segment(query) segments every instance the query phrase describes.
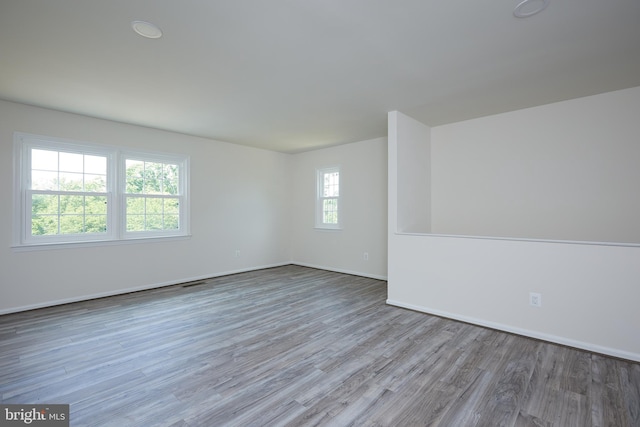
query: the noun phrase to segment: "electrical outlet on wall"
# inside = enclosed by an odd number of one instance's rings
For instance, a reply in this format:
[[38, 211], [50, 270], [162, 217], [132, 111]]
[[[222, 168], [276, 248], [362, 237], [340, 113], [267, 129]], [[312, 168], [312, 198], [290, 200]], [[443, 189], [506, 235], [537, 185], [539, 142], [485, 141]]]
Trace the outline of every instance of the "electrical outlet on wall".
[[363, 259], [364, 261], [368, 261], [369, 260], [369, 256], [368, 252], [364, 252], [363, 255]]
[[541, 294], [539, 293], [530, 292], [529, 301], [531, 306], [537, 307], [541, 307], [542, 301]]

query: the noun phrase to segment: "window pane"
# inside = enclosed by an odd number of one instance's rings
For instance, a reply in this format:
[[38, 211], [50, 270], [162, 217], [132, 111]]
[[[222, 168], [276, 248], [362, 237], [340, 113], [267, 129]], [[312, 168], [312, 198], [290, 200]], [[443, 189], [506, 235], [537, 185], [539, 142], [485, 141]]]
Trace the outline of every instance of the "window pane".
[[89, 192], [106, 192], [106, 175], [100, 175], [86, 174], [84, 177], [85, 182], [84, 185], [84, 191]]
[[59, 190], [64, 191], [83, 191], [83, 179], [84, 177], [82, 173], [72, 173], [60, 172], [60, 186]]
[[126, 160], [126, 188], [127, 193], [132, 194], [169, 195], [179, 195], [179, 164], [166, 164], [158, 162], [147, 162], [135, 160]]
[[32, 197], [32, 221], [31, 234], [35, 236], [42, 235], [72, 234], [85, 233], [105, 233], [107, 229], [107, 196], [83, 196], [61, 195], [35, 194]]
[[144, 162], [140, 161], [132, 160], [126, 160], [126, 192], [128, 193], [139, 194], [143, 193], [144, 185]]
[[60, 195], [60, 214], [84, 214], [84, 196], [76, 196]]
[[324, 199], [323, 202], [323, 223], [328, 224], [337, 224], [338, 216], [337, 207], [338, 209], [338, 203], [337, 199]]
[[324, 173], [323, 197], [339, 197], [339, 173], [337, 172]]
[[58, 215], [36, 215], [32, 217], [32, 221], [31, 234], [35, 236], [52, 235], [58, 234]]
[[163, 228], [163, 219], [162, 215], [147, 215], [146, 218], [146, 229], [149, 230], [162, 230]]
[[31, 174], [31, 189], [40, 190], [58, 190], [58, 173], [56, 172], [33, 170]]
[[146, 211], [145, 211], [147, 215], [156, 214], [162, 214], [163, 212], [163, 199], [159, 198], [147, 198], [146, 201]]
[[164, 213], [167, 214], [178, 214], [179, 212], [179, 200], [176, 198], [169, 198], [164, 200]]
[[107, 215], [87, 215], [85, 218], [85, 231], [88, 233], [106, 233], [107, 229]]
[[80, 154], [61, 152], [59, 154], [59, 170], [66, 172], [72, 172], [83, 173], [84, 171], [83, 156], [84, 155]]
[[180, 228], [179, 207], [179, 198], [152, 197], [127, 197], [127, 231], [175, 230]]
[[33, 194], [32, 197], [32, 215], [53, 214], [57, 215], [59, 211], [58, 200], [58, 195], [51, 195]]
[[84, 232], [84, 219], [83, 215], [60, 215], [60, 234], [76, 234]]
[[92, 214], [107, 215], [107, 196], [87, 196], [85, 199], [85, 212], [87, 215]]
[[127, 215], [143, 215], [145, 211], [144, 201], [145, 202], [144, 198], [140, 197], [127, 197], [127, 208], [126, 206]]
[[145, 194], [162, 194], [162, 182], [163, 166], [161, 163], [149, 162], [145, 162], [144, 177], [144, 190], [143, 190]]
[[126, 227], [127, 231], [131, 232], [136, 231], [144, 231], [144, 215], [131, 215], [127, 214], [126, 219]]
[[171, 230], [175, 230], [179, 229], [179, 216], [177, 215], [165, 215], [164, 220], [164, 229]]
[[88, 174], [103, 175], [107, 175], [107, 158], [103, 156], [84, 155], [84, 172]]
[[163, 180], [164, 186], [163, 190], [164, 194], [174, 195], [178, 195], [179, 181], [179, 170], [178, 165], [172, 164], [165, 164], [164, 167], [164, 173]]
[[40, 170], [57, 171], [58, 169], [58, 152], [54, 151], [35, 149], [31, 149], [31, 168]]

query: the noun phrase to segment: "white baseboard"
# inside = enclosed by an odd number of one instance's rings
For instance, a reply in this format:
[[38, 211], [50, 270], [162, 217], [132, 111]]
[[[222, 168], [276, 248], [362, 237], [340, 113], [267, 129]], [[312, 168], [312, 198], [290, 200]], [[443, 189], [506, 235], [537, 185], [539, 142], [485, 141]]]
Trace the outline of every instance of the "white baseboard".
[[633, 353], [621, 350], [584, 342], [574, 340], [567, 338], [519, 328], [507, 325], [470, 317], [447, 312], [426, 307], [409, 304], [398, 301], [387, 299], [387, 304], [408, 309], [468, 323], [489, 328], [503, 331], [523, 336], [537, 339], [558, 344], [602, 354], [614, 357], [633, 361], [640, 362], [640, 354]]
[[306, 267], [335, 272], [364, 277], [380, 280], [386, 281], [388, 277], [377, 275], [371, 274], [349, 270], [344, 269], [340, 269], [307, 263], [298, 262], [292, 261], [291, 264]]
[[193, 282], [223, 276], [251, 271], [283, 266], [292, 264], [289, 262], [280, 263], [227, 271], [198, 276], [184, 278], [167, 282], [155, 283], [136, 287], [121, 289], [94, 294], [85, 295], [63, 299], [16, 307], [0, 310], [0, 315], [13, 313], [54, 306], [83, 301], [107, 297], [129, 293], [175, 285], [183, 283]]

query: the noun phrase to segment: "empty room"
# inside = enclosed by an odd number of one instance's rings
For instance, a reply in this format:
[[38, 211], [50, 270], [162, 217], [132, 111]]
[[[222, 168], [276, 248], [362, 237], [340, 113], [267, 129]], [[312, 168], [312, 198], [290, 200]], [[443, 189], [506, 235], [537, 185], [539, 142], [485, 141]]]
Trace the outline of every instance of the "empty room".
[[640, 4], [631, 0], [396, 1], [190, 0], [0, 0], [0, 251], [0, 425], [119, 426], [632, 426], [640, 426]]

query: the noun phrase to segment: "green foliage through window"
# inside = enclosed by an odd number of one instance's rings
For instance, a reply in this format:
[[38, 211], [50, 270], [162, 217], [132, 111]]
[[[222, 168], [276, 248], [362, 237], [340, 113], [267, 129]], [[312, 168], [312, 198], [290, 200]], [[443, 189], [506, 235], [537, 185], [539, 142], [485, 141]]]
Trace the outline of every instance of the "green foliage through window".
[[16, 132], [14, 136], [15, 144], [15, 175], [17, 180], [15, 213], [20, 222], [16, 224], [14, 239], [18, 245], [32, 245], [162, 237], [188, 235], [188, 210], [187, 189], [189, 160], [187, 156], [173, 154], [123, 150], [116, 147], [24, 134]]
[[340, 223], [339, 217], [340, 195], [340, 172], [339, 167], [331, 167], [333, 168], [317, 169], [317, 190], [316, 213], [316, 227], [325, 228], [338, 228]]
[[126, 159], [126, 229], [130, 232], [161, 230], [176, 230], [180, 228], [179, 213], [179, 166], [175, 164]]
[[31, 234], [35, 236], [98, 233], [107, 233], [107, 199], [106, 195], [107, 157], [70, 152], [38, 149], [30, 150], [31, 161]]

